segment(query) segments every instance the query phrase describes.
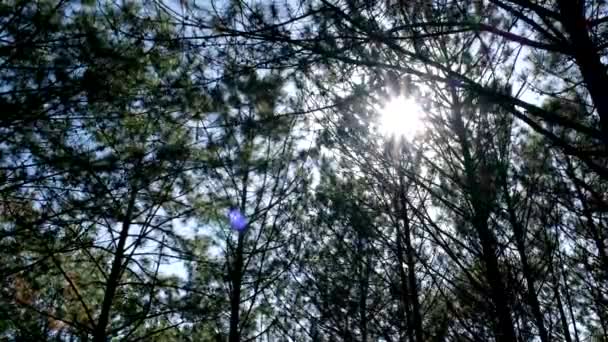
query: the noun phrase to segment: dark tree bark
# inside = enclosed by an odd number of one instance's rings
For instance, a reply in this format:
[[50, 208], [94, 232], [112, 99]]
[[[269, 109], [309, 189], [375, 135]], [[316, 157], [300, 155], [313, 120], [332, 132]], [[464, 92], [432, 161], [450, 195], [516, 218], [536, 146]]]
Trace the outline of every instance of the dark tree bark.
[[[248, 227], [245, 227], [238, 232], [238, 239], [235, 254], [235, 259], [231, 271], [231, 283], [232, 289], [230, 301], [231, 306], [230, 317], [229, 338], [229, 342], [240, 342], [240, 316], [241, 290], [244, 260], [243, 259], [244, 235]], [[241, 195], [241, 202], [240, 209], [242, 214], [244, 215], [247, 201], [247, 186], [249, 178], [249, 170], [245, 170], [242, 179], [243, 188]]]
[[561, 326], [563, 331], [564, 337], [566, 342], [572, 342], [572, 339], [570, 335], [569, 327], [567, 318], [564, 309], [563, 303], [561, 299], [561, 295], [559, 289], [559, 275], [556, 275], [554, 270], [552, 266], [551, 271], [553, 278], [553, 284], [552, 284], [554, 295], [559, 313]]
[[481, 186], [477, 180], [475, 167], [472, 158], [468, 139], [462, 116], [462, 107], [455, 90], [452, 88], [451, 95], [453, 103], [453, 127], [462, 149], [465, 177], [473, 212], [472, 224], [478, 236], [482, 251], [482, 260], [484, 267], [485, 275], [490, 286], [490, 295], [497, 320], [495, 327], [495, 336], [498, 342], [509, 342], [516, 341], [516, 336], [506, 289], [503, 277], [499, 268], [499, 263], [497, 253], [497, 238], [488, 226], [488, 220], [490, 215], [489, 198], [483, 198]]
[[[404, 320], [407, 322], [406, 331], [409, 341], [414, 341], [413, 317], [411, 308], [409, 283], [407, 274], [403, 266], [406, 262], [404, 247], [398, 223], [396, 225], [396, 247], [399, 276], [399, 287], [400, 306], [399, 313], [400, 329]], [[405, 337], [400, 331], [400, 341], [405, 341]]]
[[244, 231], [239, 231], [238, 240], [235, 255], [235, 260], [232, 269], [231, 281], [232, 291], [230, 301], [231, 306], [230, 317], [229, 340], [231, 342], [240, 342], [240, 332], [239, 328], [240, 312], [241, 289], [243, 262], [243, 247]]
[[588, 23], [585, 14], [585, 1], [581, 0], [558, 0], [558, 5], [561, 22], [570, 39], [571, 48], [572, 54], [578, 66], [584, 81], [598, 113], [600, 117], [601, 130], [603, 134], [603, 139], [608, 149], [608, 98], [605, 93], [608, 86], [608, 75], [606, 72], [606, 68], [601, 61], [597, 47], [592, 41], [587, 27]]
[[[424, 342], [420, 305], [419, 300], [419, 294], [415, 266], [416, 266], [415, 253], [416, 253], [411, 240], [411, 228], [410, 219], [408, 213], [408, 209], [406, 189], [404, 182], [404, 178], [400, 170], [399, 183], [399, 200], [401, 204], [401, 208], [400, 212], [404, 230], [403, 233], [404, 236], [406, 261], [408, 266], [407, 275], [407, 279], [411, 306], [412, 320], [415, 342]], [[402, 235], [399, 231], [397, 235]]]
[[526, 281], [526, 297], [529, 305], [532, 310], [536, 325], [539, 331], [539, 336], [542, 342], [549, 342], [549, 337], [544, 323], [544, 319], [536, 293], [535, 282], [533, 276], [533, 272], [528, 259], [525, 242], [525, 231], [521, 224], [517, 218], [510, 195], [507, 189], [505, 189], [505, 196], [509, 218], [514, 235], [517, 249], [521, 262], [523, 275]]
[[126, 242], [128, 237], [137, 194], [137, 190], [133, 188], [131, 191], [126, 211], [124, 216], [114, 259], [112, 263], [111, 270], [107, 282], [99, 318], [93, 334], [93, 342], [105, 342], [107, 338], [106, 333], [106, 329], [109, 321], [112, 304], [122, 274]]

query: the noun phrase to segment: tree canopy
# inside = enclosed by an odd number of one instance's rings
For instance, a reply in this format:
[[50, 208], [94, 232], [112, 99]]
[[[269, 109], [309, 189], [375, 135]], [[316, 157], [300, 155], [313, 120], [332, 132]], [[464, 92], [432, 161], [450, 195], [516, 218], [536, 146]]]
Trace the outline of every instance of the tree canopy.
[[0, 3], [0, 206], [0, 339], [8, 341], [343, 341], [347, 342], [514, 341], [608, 341], [608, 29], [608, 4], [599, 0], [127, 0], [7, 0]]

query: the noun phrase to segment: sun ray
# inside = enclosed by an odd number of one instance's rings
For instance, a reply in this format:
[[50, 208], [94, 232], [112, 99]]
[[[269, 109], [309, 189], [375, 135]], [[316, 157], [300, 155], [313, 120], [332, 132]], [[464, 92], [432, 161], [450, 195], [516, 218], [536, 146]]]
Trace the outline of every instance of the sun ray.
[[399, 96], [388, 101], [379, 111], [380, 115], [379, 120], [379, 129], [382, 134], [388, 136], [402, 136], [408, 139], [412, 139], [421, 131], [424, 126], [423, 119], [423, 113], [419, 104], [415, 100], [401, 96]]

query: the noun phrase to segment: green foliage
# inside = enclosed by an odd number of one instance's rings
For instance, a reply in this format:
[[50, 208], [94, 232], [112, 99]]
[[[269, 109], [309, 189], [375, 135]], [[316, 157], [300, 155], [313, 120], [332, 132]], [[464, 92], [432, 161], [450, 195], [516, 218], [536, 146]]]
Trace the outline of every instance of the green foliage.
[[[411, 341], [599, 341], [608, 334], [608, 158], [608, 102], [603, 94], [608, 85], [605, 61], [607, 8], [603, 1], [450, 1], [444, 0], [392, 1], [342, 0], [285, 2], [273, 1], [29, 1], [9, 0], [0, 5], [0, 339], [10, 341]], [[413, 98], [425, 113], [425, 129], [416, 137], [383, 136], [378, 126], [383, 105], [393, 97]], [[227, 211], [238, 210], [248, 221], [242, 230], [230, 226]]]

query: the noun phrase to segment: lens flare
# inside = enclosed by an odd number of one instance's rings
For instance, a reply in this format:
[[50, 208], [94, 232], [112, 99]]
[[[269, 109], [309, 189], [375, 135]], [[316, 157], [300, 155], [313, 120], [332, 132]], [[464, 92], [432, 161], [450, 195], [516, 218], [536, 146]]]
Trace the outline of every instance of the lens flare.
[[245, 229], [247, 225], [247, 220], [245, 216], [238, 210], [237, 209], [233, 209], [228, 212], [228, 217], [230, 224], [232, 228], [238, 231], [241, 231]]

